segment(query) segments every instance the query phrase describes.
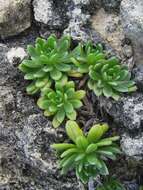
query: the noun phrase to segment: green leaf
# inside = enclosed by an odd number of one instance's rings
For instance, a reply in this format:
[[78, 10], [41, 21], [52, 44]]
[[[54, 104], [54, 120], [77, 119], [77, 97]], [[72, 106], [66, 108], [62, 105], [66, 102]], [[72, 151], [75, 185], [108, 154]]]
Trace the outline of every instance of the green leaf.
[[36, 93], [39, 89], [35, 86], [35, 82], [32, 82], [31, 84], [27, 86], [26, 90], [28, 94], [32, 94]]
[[44, 110], [44, 116], [48, 117], [52, 115], [54, 115], [54, 113], [53, 112], [49, 112], [47, 109], [45, 112]]
[[63, 76], [56, 82], [58, 82], [63, 85], [65, 85], [67, 83], [68, 79], [69, 78], [65, 75], [61, 75]]
[[57, 116], [56, 116], [58, 121], [61, 123], [63, 122], [65, 117], [65, 113], [63, 109], [61, 109], [57, 112]]
[[37, 53], [35, 49], [32, 45], [28, 45], [27, 47], [27, 51], [30, 55], [32, 57], [38, 57], [39, 53], [38, 55], [38, 51]]
[[85, 156], [86, 157], [85, 153], [78, 153], [78, 154], [75, 159], [75, 162], [79, 162], [80, 160], [80, 162], [84, 161]]
[[66, 113], [72, 113], [73, 111], [73, 107], [71, 103], [69, 102], [65, 102], [64, 105], [64, 109]]
[[107, 98], [111, 97], [113, 92], [112, 93], [112, 88], [110, 86], [106, 86], [103, 88], [103, 92], [104, 96], [108, 97]]
[[110, 137], [102, 139], [100, 142], [108, 140], [111, 141], [116, 141], [120, 139], [120, 137], [118, 136], [113, 136], [115, 137]]
[[21, 64], [24, 66], [34, 69], [33, 68], [35, 69], [36, 68], [41, 68], [43, 66], [35, 61], [31, 60], [24, 60]]
[[59, 71], [55, 69], [51, 71], [50, 74], [51, 78], [54, 80], [58, 80], [62, 77], [62, 73]]
[[34, 73], [29, 73], [25, 75], [24, 78], [26, 80], [31, 80], [36, 78]]
[[75, 145], [74, 144], [66, 143], [57, 143], [59, 144], [54, 144], [50, 146], [58, 151], [64, 151], [71, 148], [75, 148]]
[[47, 78], [39, 78], [41, 79], [37, 79], [35, 83], [35, 86], [39, 88], [41, 88], [45, 86], [49, 81]]
[[66, 132], [69, 137], [72, 141], [76, 143], [76, 139], [81, 136], [84, 136], [82, 131], [78, 125], [75, 121], [67, 121], [66, 126]]
[[57, 70], [65, 72], [70, 70], [71, 68], [71, 66], [67, 64], [59, 63], [60, 64], [56, 64], [55, 66], [57, 69]]
[[76, 91], [73, 97], [73, 99], [79, 99], [80, 100], [84, 98], [85, 94], [86, 94], [84, 90], [80, 90]]
[[66, 150], [62, 153], [60, 157], [62, 158], [68, 156], [70, 156], [74, 153], [76, 153], [80, 151], [76, 148], [71, 148], [67, 150]]
[[57, 40], [55, 35], [50, 35], [50, 36], [47, 40], [47, 46], [51, 48], [51, 49], [55, 49], [53, 48], [55, 47], [57, 42], [55, 41]]
[[53, 127], [56, 128], [60, 126], [61, 122], [60, 123], [57, 119], [57, 116], [54, 116], [52, 123]]
[[84, 150], [85, 151], [89, 143], [87, 139], [85, 138], [87, 137], [81, 136], [80, 136], [76, 138], [76, 144], [78, 148]]
[[76, 154], [72, 155], [69, 157], [68, 158], [62, 165], [62, 167], [66, 167], [70, 168], [72, 163], [73, 163], [76, 157]]
[[42, 97], [38, 99], [37, 104], [39, 107], [39, 108], [47, 110], [49, 108], [50, 102], [49, 100], [46, 100]]
[[45, 72], [49, 72], [53, 70], [53, 67], [50, 65], [46, 65], [45, 68], [44, 66], [42, 70]]
[[102, 95], [103, 89], [101, 88], [99, 88], [95, 85], [97, 84], [94, 84], [93, 89], [94, 92], [96, 96], [98, 96]]
[[106, 140], [102, 139], [102, 140], [97, 143], [96, 142], [97, 147], [107, 146], [112, 144], [112, 141], [110, 140]]
[[76, 120], [76, 117], [77, 115], [75, 110], [72, 110], [74, 111], [70, 113], [66, 112], [66, 117], [67, 115], [68, 119], [72, 120]]
[[98, 124], [96, 125], [95, 125], [92, 127], [88, 133], [87, 138], [89, 142], [94, 143], [92, 142], [97, 142], [104, 134], [108, 129], [109, 128], [107, 124], [101, 124], [103, 125]]
[[[49, 104], [49, 111], [53, 113], [54, 112], [55, 113], [58, 109], [56, 104]], [[58, 121], [57, 114], [56, 116], [56, 117]], [[59, 120], [59, 122], [60, 122], [60, 121]]]
[[38, 71], [34, 74], [35, 79], [36, 78], [40, 78], [45, 77], [45, 72], [42, 70], [40, 70]]
[[109, 172], [107, 167], [103, 160], [100, 160], [101, 164], [102, 164], [102, 168], [100, 169], [100, 173], [103, 175], [109, 175]]
[[89, 177], [86, 175], [85, 174], [83, 171], [81, 172], [78, 171], [78, 165], [76, 168], [76, 174], [77, 178], [78, 178], [85, 184], [89, 181]]
[[82, 106], [82, 102], [79, 100], [70, 100], [70, 102], [75, 109], [76, 107], [76, 109], [81, 107]]
[[96, 166], [98, 169], [103, 167], [102, 166], [102, 165], [99, 159], [97, 158], [96, 154], [91, 154], [87, 156], [87, 161], [92, 165], [96, 165]]
[[88, 154], [94, 152], [96, 149], [97, 151], [97, 147], [98, 148], [96, 144], [89, 144], [89, 145], [86, 150], [87, 155]]

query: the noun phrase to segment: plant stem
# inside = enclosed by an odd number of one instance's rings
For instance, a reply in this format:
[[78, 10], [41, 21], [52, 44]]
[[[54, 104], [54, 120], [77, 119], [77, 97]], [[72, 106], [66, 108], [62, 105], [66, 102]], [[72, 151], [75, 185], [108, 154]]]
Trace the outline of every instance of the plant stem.
[[89, 180], [88, 185], [88, 190], [95, 190], [94, 186], [94, 182], [92, 176]]

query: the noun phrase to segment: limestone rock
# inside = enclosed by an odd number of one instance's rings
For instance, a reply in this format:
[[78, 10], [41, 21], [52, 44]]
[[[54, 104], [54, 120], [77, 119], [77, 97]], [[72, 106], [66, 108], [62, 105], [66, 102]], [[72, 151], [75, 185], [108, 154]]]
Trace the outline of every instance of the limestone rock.
[[22, 32], [31, 26], [31, 14], [30, 1], [32, 0], [1, 0], [0, 5], [0, 37], [2, 38], [6, 38], [10, 36], [16, 35]]
[[8, 58], [9, 63], [14, 64], [16, 63], [14, 63], [16, 59], [17, 60], [19, 61], [17, 62], [21, 62], [27, 55], [27, 54], [24, 49], [25, 48], [19, 47], [15, 47], [17, 48], [12, 48], [8, 51], [7, 56], [7, 60]]
[[112, 12], [119, 12], [120, 8], [120, 6], [121, 0], [102, 0], [102, 5], [105, 10], [111, 13]]
[[138, 160], [142, 160], [143, 159], [142, 154], [143, 156], [143, 134], [139, 136], [137, 136], [133, 138], [126, 134], [125, 133], [122, 137], [121, 142], [121, 147], [124, 153], [128, 156], [133, 158], [133, 157]]
[[107, 99], [102, 100], [101, 105], [102, 103], [105, 110], [106, 110], [109, 115], [113, 118], [115, 122], [119, 124], [120, 126], [124, 128], [124, 131], [127, 131], [133, 135], [141, 132], [143, 128], [143, 94], [141, 93], [133, 93], [132, 96], [129, 95], [125, 97], [120, 98], [120, 100], [119, 101], [107, 100]]
[[143, 62], [143, 41], [143, 1], [137, 0], [122, 0], [121, 7], [121, 20], [126, 37], [130, 39], [132, 42], [134, 49], [135, 63], [138, 64], [142, 64]]
[[[77, 190], [79, 189], [74, 175], [71, 172], [70, 178], [66, 178], [60, 175], [57, 165], [57, 159], [54, 152], [50, 147], [52, 143], [60, 141], [62, 142], [64, 133], [59, 130], [54, 130], [48, 118], [44, 117], [42, 112], [38, 108], [33, 97], [28, 96], [25, 92], [26, 83], [23, 78], [23, 76], [20, 71], [16, 68], [14, 64], [9, 62], [7, 58], [8, 53], [12, 49], [6, 46], [7, 45], [0, 44], [0, 164], [1, 162], [0, 171], [0, 189], [11, 189], [15, 190], [16, 189], [20, 190], [25, 189], [32, 190], [36, 189], [47, 190], [60, 190], [58, 189], [73, 190], [71, 189]], [[22, 45], [19, 45], [17, 41], [18, 48]], [[11, 55], [9, 60], [11, 61]]]
[[141, 64], [139, 65], [133, 69], [133, 71], [134, 79], [137, 85], [139, 90], [142, 92], [143, 92], [143, 65]]
[[61, 1], [43, 0], [34, 0], [33, 2], [34, 12], [34, 16], [36, 21], [47, 26], [51, 29], [60, 29], [58, 30], [65, 28], [67, 23], [66, 8], [65, 2], [63, 0]]

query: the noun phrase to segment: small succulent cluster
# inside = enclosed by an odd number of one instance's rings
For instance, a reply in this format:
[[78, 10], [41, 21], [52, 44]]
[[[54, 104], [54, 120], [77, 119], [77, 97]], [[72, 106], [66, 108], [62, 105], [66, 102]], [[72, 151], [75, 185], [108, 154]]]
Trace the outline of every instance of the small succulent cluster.
[[53, 121], [52, 123], [55, 128], [57, 127], [64, 121], [65, 117], [66, 117], [71, 120], [75, 120], [76, 118], [76, 113], [75, 109], [77, 109], [81, 107], [82, 105], [81, 98], [82, 100], [85, 95], [85, 91], [81, 90], [75, 91], [75, 85], [73, 81], [69, 82], [67, 82], [63, 85], [59, 82], [58, 81], [55, 85], [55, 90], [48, 88], [42, 91], [41, 98], [40, 97], [38, 101], [38, 105], [41, 109], [45, 110], [44, 113], [45, 116], [49, 116], [54, 115]]
[[[51, 35], [47, 40], [41, 38], [37, 38], [35, 46], [29, 45], [27, 49], [29, 55], [29, 59], [25, 59], [19, 66], [19, 69], [25, 74], [24, 78], [32, 82], [26, 88], [28, 94], [41, 93], [37, 103], [40, 108], [44, 111], [44, 116], [53, 117], [52, 123], [55, 128], [61, 125], [66, 118], [70, 120], [66, 124], [66, 132], [72, 142], [68, 143], [53, 144], [52, 148], [56, 149], [59, 153], [61, 158], [60, 165], [63, 174], [67, 173], [68, 170], [75, 169], [77, 177], [84, 183], [88, 182], [89, 178], [99, 175], [108, 175], [109, 173], [106, 164], [106, 159], [116, 160], [116, 155], [120, 153], [119, 147], [113, 142], [120, 138], [117, 136], [106, 138], [102, 136], [108, 131], [108, 124], [99, 124], [95, 125], [89, 130], [88, 134], [84, 134], [78, 125], [74, 120], [76, 120], [76, 109], [80, 108], [83, 105], [82, 100], [85, 95], [85, 90], [76, 90], [74, 81], [69, 81], [69, 77], [81, 77], [85, 74], [88, 75], [88, 86], [95, 94], [97, 97], [103, 95], [108, 98], [111, 97], [116, 100], [118, 100], [122, 92], [131, 92], [136, 90], [135, 82], [131, 80], [131, 75], [127, 68], [120, 64], [119, 60], [115, 57], [109, 57], [107, 53], [103, 49], [101, 44], [94, 45], [90, 42], [83, 44], [79, 43], [76, 47], [71, 48], [71, 38], [68, 36], [64, 36], [59, 39], [57, 39], [55, 35]], [[115, 190], [123, 190], [119, 184], [112, 181], [110, 183], [98, 188], [98, 190], [114, 189]]]
[[89, 76], [90, 78], [88, 82], [88, 87], [93, 90], [96, 95], [99, 96], [103, 95], [108, 98], [111, 97], [116, 100], [118, 100], [120, 96], [121, 93], [126, 92], [131, 92], [136, 91], [136, 89], [135, 82], [131, 80], [131, 75], [126, 67], [120, 64], [118, 59], [114, 57], [111, 58], [106, 60], [99, 60], [97, 64], [91, 65], [89, 69]]
[[117, 136], [106, 138], [102, 138], [108, 129], [108, 125], [106, 124], [101, 125], [99, 124], [92, 126], [87, 135], [86, 136], [75, 121], [68, 121], [66, 125], [66, 131], [68, 136], [72, 142], [73, 143], [68, 143], [54, 144], [51, 146], [55, 149], [60, 153], [61, 160], [59, 165], [62, 169], [62, 173], [65, 174], [69, 170], [73, 168], [75, 168], [77, 177], [81, 179], [84, 183], [88, 182], [89, 178], [91, 177], [95, 177], [98, 175], [107, 175], [109, 174], [108, 169], [105, 163], [105, 162], [108, 158], [114, 160], [116, 159], [116, 154], [120, 153], [118, 146], [113, 142], [119, 139], [119, 137]]
[[131, 74], [125, 66], [121, 65], [118, 59], [114, 57], [109, 58], [100, 43], [95, 46], [90, 42], [83, 44], [79, 43], [72, 51], [71, 46], [71, 38], [68, 36], [64, 36], [60, 39], [57, 39], [55, 35], [51, 35], [47, 40], [41, 38], [37, 38], [35, 46], [29, 45], [27, 49], [31, 59], [25, 59], [19, 66], [20, 70], [25, 73], [25, 80], [32, 80], [32, 84], [28, 85], [27, 90], [28, 94], [34, 94], [42, 90], [41, 89], [46, 87], [49, 88], [53, 82], [61, 82], [68, 79], [68, 76], [76, 77], [80, 77], [85, 73], [89, 75], [88, 87], [98, 96], [104, 95], [108, 98], [111, 97], [118, 101], [121, 93], [127, 92], [131, 92], [136, 90], [135, 82], [131, 80]]
[[77, 68], [78, 73], [87, 73], [89, 76], [88, 87], [94, 92], [96, 96], [100, 96], [103, 95], [108, 98], [111, 97], [116, 100], [118, 100], [120, 96], [121, 93], [128, 92], [132, 92], [136, 90], [135, 82], [131, 80], [131, 75], [126, 66], [120, 64], [119, 60], [115, 57], [108, 58], [106, 54], [103, 50], [103, 48], [101, 44], [97, 44], [95, 47], [91, 42], [88, 42], [85, 46], [80, 44], [73, 50], [71, 59], [73, 63]]
[[66, 72], [71, 70], [69, 53], [70, 43], [71, 40], [69, 36], [65, 36], [58, 40], [55, 35], [51, 35], [47, 40], [39, 38], [37, 38], [35, 46], [29, 45], [28, 44], [27, 51], [30, 55], [30, 59], [25, 60], [19, 65], [19, 69], [26, 74], [24, 78], [27, 80], [32, 80], [32, 82], [27, 88], [28, 95], [29, 94], [34, 94], [44, 87], [50, 87], [52, 83], [52, 81], [59, 81], [66, 77]]
[[117, 180], [113, 178], [107, 178], [105, 182], [101, 185], [97, 187], [97, 190], [126, 190], [124, 186]]

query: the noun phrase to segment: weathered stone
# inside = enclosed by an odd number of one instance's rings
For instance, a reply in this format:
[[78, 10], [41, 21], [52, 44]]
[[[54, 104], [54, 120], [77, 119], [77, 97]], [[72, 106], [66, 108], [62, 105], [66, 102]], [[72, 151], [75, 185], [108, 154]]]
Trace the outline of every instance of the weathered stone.
[[143, 62], [143, 41], [143, 1], [137, 0], [123, 0], [121, 4], [121, 20], [126, 37], [130, 39], [132, 42], [134, 49], [135, 63], [138, 64], [142, 64]]
[[8, 51], [7, 56], [7, 58], [9, 62], [10, 63], [15, 65], [16, 62], [20, 63], [27, 55], [27, 54], [24, 49], [25, 48], [19, 47], [15, 48], [12, 48]]
[[67, 24], [68, 21], [66, 20], [68, 19], [66, 13], [66, 5], [64, 1], [63, 0], [61, 1], [43, 0], [34, 0], [33, 2], [34, 12], [34, 16], [36, 21], [44, 24], [50, 28], [51, 29], [55, 29], [64, 30], [62, 29], [66, 28]]
[[91, 17], [92, 28], [96, 31], [95, 32], [99, 33], [99, 34], [111, 47], [115, 49], [117, 55], [120, 55], [118, 56], [123, 57], [122, 40], [123, 40], [125, 36], [124, 36], [122, 27], [120, 23], [120, 19], [118, 15], [114, 14], [111, 14], [107, 13], [103, 8], [97, 11], [96, 14]]
[[137, 184], [137, 180], [133, 180], [133, 181], [124, 182], [126, 189], [127, 190], [139, 190], [139, 185]]
[[143, 66], [141, 63], [140, 65], [136, 65], [138, 66], [134, 68], [133, 71], [134, 79], [139, 90], [143, 92]]
[[120, 6], [121, 0], [102, 0], [102, 7], [107, 11], [111, 13], [112, 12], [119, 12], [120, 8]]
[[0, 5], [0, 37], [2, 38], [6, 38], [10, 36], [16, 35], [22, 32], [31, 26], [31, 14], [30, 1], [32, 0], [1, 0]]
[[124, 128], [124, 130], [129, 132], [133, 135], [135, 134], [133, 133], [138, 133], [143, 130], [143, 94], [141, 93], [133, 93], [132, 96], [121, 97], [119, 101], [107, 100], [107, 99], [102, 100], [102, 102], [101, 102], [108, 114], [113, 117], [114, 121], [119, 124]]
[[132, 158], [134, 158], [138, 160], [142, 160], [143, 159], [142, 154], [143, 156], [143, 134], [139, 136], [137, 136], [133, 138], [128, 135], [129, 134], [125, 134], [122, 136], [121, 143], [121, 147], [124, 153], [128, 156]]
[[[17, 189], [18, 190], [34, 190], [38, 189], [45, 190], [60, 190], [58, 189], [73, 190], [71, 189], [77, 190], [79, 189], [74, 175], [71, 172], [69, 178], [60, 175], [57, 165], [57, 159], [54, 152], [50, 147], [51, 144], [58, 141], [63, 141], [63, 137], [64, 133], [59, 130], [54, 130], [48, 118], [44, 117], [42, 112], [38, 108], [33, 98], [25, 94], [25, 89], [26, 85], [24, 81], [23, 76], [16, 68], [14, 63], [10, 55], [10, 62], [8, 61], [7, 56], [10, 49], [5, 45], [1, 44], [0, 47], [0, 115], [0, 189], [13, 190]], [[19, 43], [18, 47], [22, 45]]]

